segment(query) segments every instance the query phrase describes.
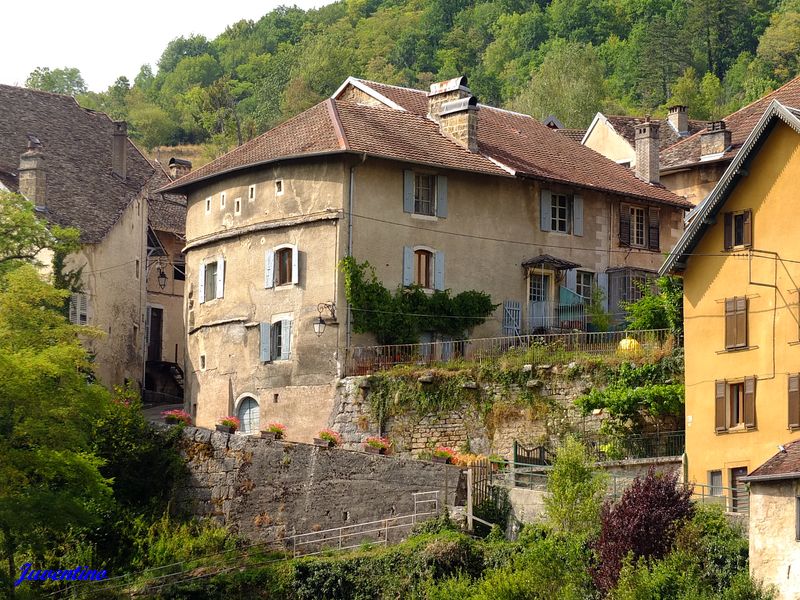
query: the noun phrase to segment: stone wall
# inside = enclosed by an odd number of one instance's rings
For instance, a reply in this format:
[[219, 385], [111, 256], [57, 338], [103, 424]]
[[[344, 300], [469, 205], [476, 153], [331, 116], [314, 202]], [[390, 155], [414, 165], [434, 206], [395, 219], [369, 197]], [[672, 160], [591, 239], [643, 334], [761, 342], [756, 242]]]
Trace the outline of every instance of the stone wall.
[[188, 459], [189, 479], [178, 495], [179, 506], [198, 516], [213, 517], [246, 538], [256, 541], [273, 540], [297, 533], [304, 533], [414, 513], [413, 493], [438, 490], [441, 504], [446, 497], [448, 504], [462, 503], [466, 493], [465, 478], [457, 467], [404, 458], [381, 456], [339, 449], [326, 449], [307, 444], [263, 440], [259, 438], [226, 434], [190, 427], [185, 429], [181, 446], [183, 456]]

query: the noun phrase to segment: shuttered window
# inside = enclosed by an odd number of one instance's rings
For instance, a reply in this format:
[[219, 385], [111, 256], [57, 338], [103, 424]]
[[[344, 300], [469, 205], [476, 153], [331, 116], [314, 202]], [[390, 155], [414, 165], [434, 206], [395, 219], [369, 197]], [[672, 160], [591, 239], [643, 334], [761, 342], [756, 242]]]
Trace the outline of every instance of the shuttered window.
[[199, 299], [200, 303], [223, 297], [224, 293], [224, 284], [225, 276], [224, 259], [220, 258], [215, 261], [205, 262], [201, 263], [199, 273]]
[[265, 288], [270, 288], [278, 286], [298, 284], [299, 280], [299, 252], [297, 246], [292, 244], [286, 244], [266, 251], [265, 256]]
[[403, 208], [404, 212], [428, 216], [447, 217], [447, 176], [419, 173], [408, 169], [404, 173]]
[[748, 325], [748, 311], [747, 313], [748, 302], [746, 297], [733, 297], [725, 300], [725, 348], [729, 350], [733, 349], [746, 348], [748, 345], [747, 333]]
[[622, 203], [620, 207], [619, 218], [619, 240], [620, 246], [645, 248], [656, 252], [660, 251], [660, 208], [647, 208]]
[[291, 356], [292, 325], [293, 321], [290, 319], [283, 319], [272, 324], [271, 330], [272, 346], [272, 360], [276, 361], [281, 360], [289, 360]]
[[626, 204], [620, 204], [619, 227], [619, 237], [620, 245], [626, 247], [631, 246], [631, 217], [630, 206]]
[[657, 253], [660, 249], [660, 210], [657, 208], [649, 208], [648, 245], [648, 249]]
[[555, 193], [550, 190], [542, 189], [540, 196], [540, 230], [545, 231], [551, 231], [563, 233], [570, 233], [577, 236], [583, 236], [584, 223], [583, 208], [583, 196]]
[[800, 374], [790, 374], [788, 377], [788, 427], [792, 429], [800, 428]]
[[752, 211], [750, 210], [735, 212], [728, 212], [724, 214], [724, 246], [725, 250], [752, 247]]
[[743, 426], [748, 429], [754, 428], [756, 424], [756, 380], [755, 376], [748, 376], [742, 381], [730, 382], [723, 380], [715, 381], [715, 431], [723, 432], [733, 428], [739, 428]]
[[88, 296], [84, 293], [74, 293], [70, 296], [69, 307], [69, 322], [75, 325], [88, 325]]
[[403, 252], [403, 286], [417, 285], [425, 289], [445, 290], [445, 252], [432, 250], [425, 248], [417, 248], [405, 246]]
[[719, 380], [715, 382], [715, 431], [719, 432], [723, 432], [727, 430], [726, 388], [726, 382], [723, 380]]

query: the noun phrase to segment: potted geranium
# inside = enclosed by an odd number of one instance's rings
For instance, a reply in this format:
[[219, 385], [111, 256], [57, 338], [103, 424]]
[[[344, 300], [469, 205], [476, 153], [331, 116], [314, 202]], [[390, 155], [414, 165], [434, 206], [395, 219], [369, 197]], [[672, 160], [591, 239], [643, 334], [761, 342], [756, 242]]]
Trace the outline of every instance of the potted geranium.
[[432, 458], [433, 462], [444, 463], [448, 464], [452, 463], [457, 455], [457, 452], [451, 448], [442, 446], [438, 446], [433, 450], [432, 454]]
[[342, 441], [339, 433], [331, 429], [324, 429], [319, 432], [318, 437], [314, 438], [314, 444], [320, 446], [330, 448], [341, 445]]
[[261, 435], [262, 439], [277, 440], [283, 439], [285, 436], [286, 427], [280, 423], [275, 422], [269, 424], [266, 430], [261, 431]]
[[174, 409], [174, 410], [161, 411], [161, 415], [164, 419], [165, 423], [170, 424], [182, 424], [188, 426], [192, 426], [192, 419], [190, 415], [181, 409]]
[[364, 449], [366, 453], [381, 454], [386, 455], [391, 445], [389, 438], [383, 437], [371, 436], [366, 439], [364, 443]]
[[228, 416], [224, 417], [221, 417], [219, 423], [216, 424], [216, 430], [224, 433], [233, 434], [239, 429], [240, 425], [240, 421], [237, 417], [233, 416]]

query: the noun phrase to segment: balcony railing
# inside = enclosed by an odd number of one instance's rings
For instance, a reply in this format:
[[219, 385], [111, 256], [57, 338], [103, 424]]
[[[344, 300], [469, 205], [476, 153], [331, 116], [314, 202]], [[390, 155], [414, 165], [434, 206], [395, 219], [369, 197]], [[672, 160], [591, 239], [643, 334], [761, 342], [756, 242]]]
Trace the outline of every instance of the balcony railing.
[[621, 351], [620, 342], [628, 337], [635, 340], [625, 352], [650, 352], [674, 346], [677, 342], [668, 329], [633, 331], [549, 333], [426, 343], [355, 347], [348, 350], [345, 363], [346, 375], [364, 375], [389, 369], [398, 365], [432, 366], [457, 361], [484, 363], [512, 353], [526, 363], [535, 364], [568, 362], [581, 355], [612, 355]]
[[[595, 434], [578, 436], [594, 459], [600, 461], [640, 459], [671, 457], [681, 456], [685, 449], [685, 431], [671, 431], [646, 434], [618, 436]], [[549, 447], [550, 452], [557, 453], [558, 448]]]

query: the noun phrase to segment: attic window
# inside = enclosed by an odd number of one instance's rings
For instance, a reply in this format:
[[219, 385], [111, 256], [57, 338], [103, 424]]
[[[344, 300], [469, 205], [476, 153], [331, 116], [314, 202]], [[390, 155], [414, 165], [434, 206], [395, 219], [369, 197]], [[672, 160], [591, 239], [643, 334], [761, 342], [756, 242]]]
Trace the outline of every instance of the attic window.
[[212, 198], [210, 197], [205, 199], [205, 211], [206, 215], [211, 213], [212, 205]]
[[201, 371], [206, 369], [206, 356], [202, 353], [199, 358], [200, 366]]
[[280, 180], [275, 180], [275, 189], [276, 195], [282, 195], [284, 191], [283, 180], [279, 179]]
[[255, 184], [249, 186], [248, 195], [248, 200], [253, 202], [255, 198], [256, 188]]
[[241, 215], [241, 198], [236, 198], [234, 201], [234, 214], [237, 215]]
[[222, 192], [220, 196], [220, 208], [223, 209], [226, 207], [226, 193]]

